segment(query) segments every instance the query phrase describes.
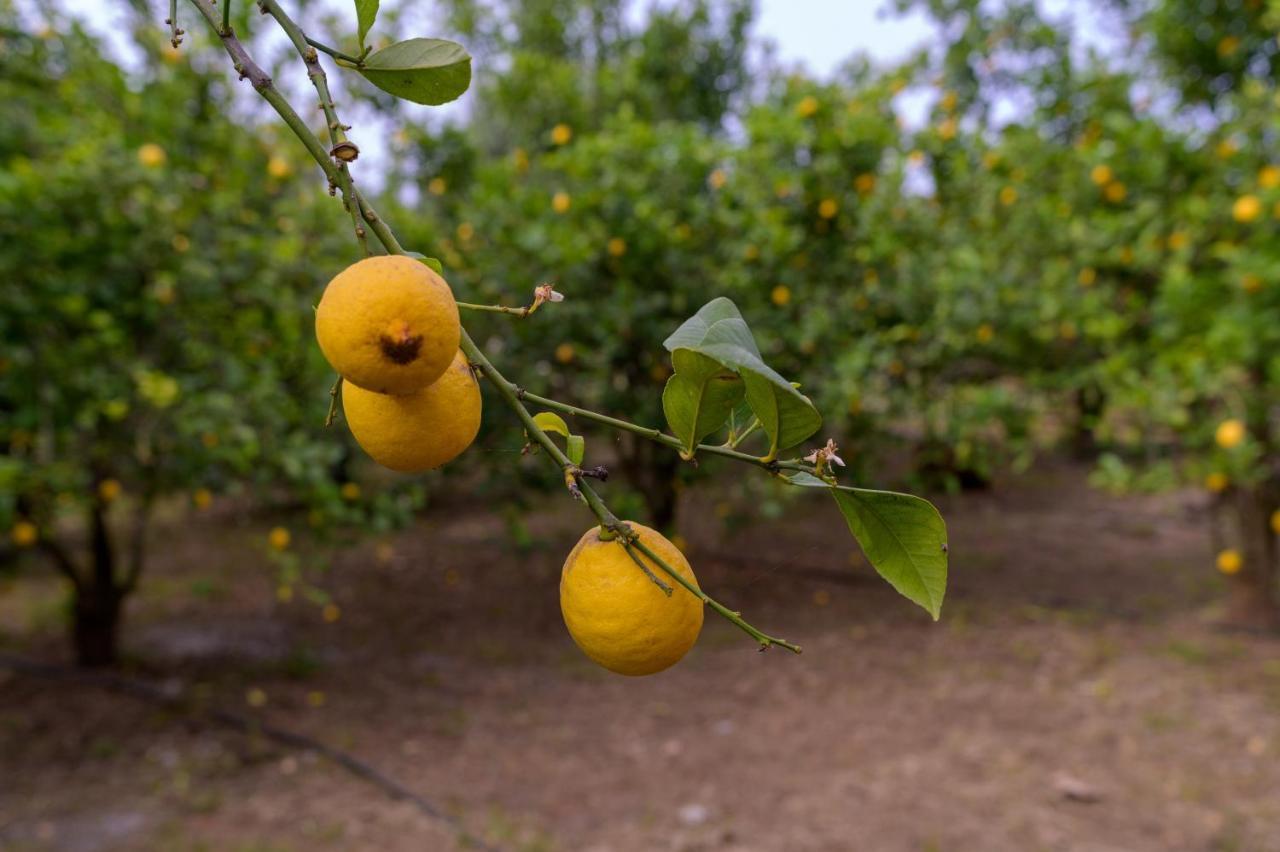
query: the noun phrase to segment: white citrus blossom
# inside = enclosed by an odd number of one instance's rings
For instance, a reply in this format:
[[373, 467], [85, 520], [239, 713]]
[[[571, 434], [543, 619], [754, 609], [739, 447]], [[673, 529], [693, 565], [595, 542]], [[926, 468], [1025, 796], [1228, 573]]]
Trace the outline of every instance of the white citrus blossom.
[[838, 448], [833, 439], [829, 438], [824, 447], [816, 449], [808, 455], [804, 457], [804, 460], [814, 464], [820, 470], [825, 466], [836, 464], [844, 468], [845, 464], [838, 454]]

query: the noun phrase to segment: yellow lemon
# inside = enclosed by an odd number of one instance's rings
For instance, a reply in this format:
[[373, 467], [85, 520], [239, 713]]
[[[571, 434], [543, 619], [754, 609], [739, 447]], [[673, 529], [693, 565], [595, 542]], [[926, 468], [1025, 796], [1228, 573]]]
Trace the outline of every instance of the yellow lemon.
[[1018, 195], [1016, 188], [1010, 186], [1006, 186], [1001, 189], [999, 196], [1000, 203], [1004, 206], [1011, 206], [1017, 201]]
[[1095, 185], [1101, 187], [1111, 183], [1114, 175], [1112, 169], [1108, 166], [1104, 164], [1100, 164], [1093, 167], [1090, 173], [1090, 178]]
[[862, 195], [870, 194], [874, 189], [876, 185], [876, 175], [868, 173], [864, 173], [857, 176], [854, 181], [855, 190]]
[[552, 200], [552, 207], [554, 212], [563, 214], [569, 210], [572, 203], [570, 195], [562, 191], [554, 194]]
[[276, 179], [283, 179], [289, 177], [292, 173], [292, 167], [290, 161], [278, 156], [273, 156], [268, 159], [267, 168], [269, 176]]
[[268, 543], [274, 550], [283, 551], [287, 549], [291, 542], [291, 535], [288, 529], [281, 527], [275, 527], [268, 533]]
[[558, 146], [567, 144], [572, 138], [573, 133], [572, 128], [565, 124], [561, 123], [556, 125], [551, 132], [551, 139], [553, 143]]
[[806, 96], [796, 105], [796, 114], [803, 118], [808, 118], [817, 112], [820, 105], [817, 99], [812, 96]]
[[328, 285], [316, 311], [316, 331], [319, 345], [330, 364], [352, 385], [372, 392], [409, 395], [425, 388], [444, 373], [457, 353], [460, 337], [459, 311], [448, 283], [423, 263], [405, 256], [382, 256], [363, 259], [340, 273]]
[[791, 291], [786, 285], [776, 285], [771, 292], [771, 301], [777, 306], [781, 307], [787, 305], [791, 299]]
[[1259, 171], [1258, 180], [1260, 186], [1267, 189], [1272, 189], [1280, 186], [1280, 166], [1274, 165], [1266, 165]]
[[1224, 574], [1231, 575], [1238, 573], [1242, 567], [1243, 561], [1239, 552], [1233, 549], [1229, 549], [1221, 552], [1217, 555], [1216, 562], [1218, 570]]
[[437, 468], [455, 458], [469, 447], [479, 430], [482, 404], [478, 384], [464, 356], [456, 350], [453, 362], [438, 380], [417, 393], [397, 396], [374, 393], [355, 386], [344, 388], [342, 399], [345, 416], [352, 434], [367, 454], [384, 467], [403, 472], [418, 472]]
[[947, 118], [938, 125], [938, 134], [945, 142], [955, 138], [958, 128], [957, 121], [953, 118]]
[[727, 174], [721, 169], [714, 169], [709, 176], [709, 183], [713, 189], [721, 189], [727, 181]]
[[213, 503], [213, 496], [210, 490], [206, 488], [198, 488], [192, 495], [192, 501], [196, 508], [203, 510], [208, 508]]
[[1231, 449], [1242, 443], [1246, 435], [1245, 425], [1239, 420], [1235, 419], [1229, 419], [1223, 421], [1217, 428], [1215, 434], [1215, 442], [1224, 449]]
[[[652, 573], [672, 589], [668, 597], [633, 560], [619, 540], [601, 540], [598, 526], [585, 533], [564, 562], [560, 586], [560, 601], [564, 621], [574, 641], [587, 656], [608, 670], [633, 677], [660, 672], [679, 661], [696, 642], [704, 620], [703, 602], [638, 551], [634, 551]], [[683, 553], [657, 531], [636, 523], [629, 524], [641, 542], [696, 588], [697, 580]]]
[[1263, 282], [1261, 277], [1256, 274], [1250, 273], [1245, 273], [1241, 279], [1241, 285], [1245, 292], [1250, 293], [1255, 293], [1262, 289]]
[[35, 544], [39, 537], [38, 529], [35, 525], [28, 521], [23, 520], [15, 523], [11, 530], [10, 537], [14, 545], [18, 547], [29, 547]]
[[976, 329], [976, 336], [979, 342], [984, 343], [989, 343], [994, 339], [995, 331], [992, 325], [988, 323], [983, 323]]
[[1225, 491], [1229, 484], [1228, 476], [1220, 472], [1210, 472], [1205, 479], [1205, 486], [1210, 492], [1219, 493]]
[[1278, 535], [1280, 535], [1280, 510], [1277, 510], [1271, 515], [1270, 522], [1271, 529]]
[[1258, 218], [1262, 211], [1262, 204], [1256, 196], [1250, 195], [1244, 195], [1237, 199], [1232, 206], [1232, 215], [1235, 220], [1242, 223], [1252, 222]]
[[1091, 267], [1085, 267], [1080, 270], [1078, 274], [1078, 281], [1081, 286], [1086, 287], [1091, 287], [1096, 281], [1097, 274], [1095, 269]]
[[109, 478], [101, 481], [98, 486], [98, 494], [103, 502], [110, 502], [119, 497], [123, 490], [121, 483], [115, 479]]
[[570, 343], [565, 342], [558, 344], [554, 352], [554, 358], [558, 363], [566, 365], [572, 363], [577, 355], [574, 346]]
[[825, 220], [829, 220], [835, 217], [838, 213], [839, 207], [837, 201], [831, 198], [826, 198], [821, 201], [818, 208], [818, 213], [821, 218]]
[[322, 610], [322, 619], [327, 623], [335, 623], [341, 618], [341, 610], [336, 604], [330, 603], [324, 606]]
[[164, 165], [167, 159], [167, 154], [164, 148], [157, 144], [153, 143], [146, 143], [138, 148], [137, 153], [137, 157], [140, 164], [149, 168], [154, 168]]
[[1103, 189], [1104, 195], [1109, 202], [1116, 203], [1121, 203], [1127, 196], [1127, 188], [1122, 182], [1116, 181], [1107, 184]]
[[346, 482], [340, 488], [340, 495], [344, 500], [353, 501], [358, 500], [361, 495], [361, 489], [358, 483], [350, 482]]
[[441, 196], [447, 191], [447, 184], [445, 179], [441, 177], [434, 177], [428, 182], [427, 187], [429, 193], [436, 196]]
[[627, 252], [627, 244], [625, 240], [619, 237], [612, 237], [607, 244], [607, 250], [609, 254], [614, 257], [621, 257]]

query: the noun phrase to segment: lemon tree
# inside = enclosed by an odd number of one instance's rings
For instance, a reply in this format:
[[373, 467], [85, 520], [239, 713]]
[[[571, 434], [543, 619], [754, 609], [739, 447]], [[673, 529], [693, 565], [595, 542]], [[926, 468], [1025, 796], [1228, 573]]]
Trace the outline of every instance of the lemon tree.
[[10, 4], [0, 4], [0, 268], [6, 284], [0, 295], [0, 517], [6, 561], [16, 553], [40, 555], [66, 576], [73, 649], [82, 664], [113, 662], [125, 599], [137, 586], [150, 555], [145, 545], [156, 508], [194, 515], [249, 496], [299, 501], [336, 523], [382, 524], [408, 515], [416, 488], [364, 495], [340, 474], [352, 449], [323, 428], [305, 391], [327, 375], [324, 360], [311, 342], [315, 263], [338, 269], [346, 255], [341, 210], [316, 199], [304, 159], [278, 146], [279, 138], [265, 130], [247, 130], [230, 119], [232, 89], [221, 76], [201, 71], [145, 21], [135, 44], [144, 64], [129, 74], [105, 57], [103, 46], [67, 21], [34, 36], [25, 30]]

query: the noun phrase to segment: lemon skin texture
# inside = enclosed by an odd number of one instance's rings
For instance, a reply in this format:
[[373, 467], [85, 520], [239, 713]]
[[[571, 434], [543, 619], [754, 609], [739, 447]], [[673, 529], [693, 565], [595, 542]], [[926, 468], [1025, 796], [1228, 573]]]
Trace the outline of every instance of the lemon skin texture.
[[362, 389], [387, 394], [409, 394], [423, 389], [440, 377], [449, 366], [460, 343], [459, 311], [448, 283], [418, 260], [402, 256], [380, 256], [363, 259], [337, 275], [327, 286], [316, 311], [316, 332], [319, 345], [330, 364], [346, 381]]
[[[673, 588], [668, 597], [631, 558], [619, 540], [600, 540], [600, 529], [595, 526], [584, 534], [567, 558], [561, 571], [560, 598], [563, 619], [574, 641], [589, 658], [610, 671], [627, 676], [653, 675], [677, 663], [696, 642], [703, 623], [704, 607], [700, 599], [674, 581], [639, 551], [635, 551], [655, 575]], [[685, 556], [660, 533], [643, 525], [628, 522], [643, 543], [697, 588], [697, 580]]]
[[342, 393], [343, 411], [353, 436], [367, 454], [384, 467], [401, 472], [419, 472], [434, 469], [454, 459], [469, 447], [479, 430], [482, 406], [478, 384], [463, 354], [456, 351], [453, 361], [443, 375], [424, 389], [414, 394], [392, 395], [372, 392], [355, 385], [344, 385]]

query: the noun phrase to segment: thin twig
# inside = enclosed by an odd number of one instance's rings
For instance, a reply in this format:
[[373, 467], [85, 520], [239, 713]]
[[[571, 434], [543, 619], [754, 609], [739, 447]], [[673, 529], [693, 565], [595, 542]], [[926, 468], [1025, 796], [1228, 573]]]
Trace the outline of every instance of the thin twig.
[[532, 310], [530, 306], [518, 307], [513, 307], [498, 305], [485, 305], [461, 302], [457, 302], [457, 306], [462, 309], [483, 312], [489, 312], [515, 315], [521, 318], [525, 318], [531, 314]]
[[[283, 10], [275, 0], [260, 0], [261, 8], [278, 22], [303, 60], [309, 77], [320, 100], [320, 106], [325, 115], [331, 143], [330, 154], [334, 155], [341, 150], [352, 152], [346, 155], [353, 160], [359, 150], [348, 140], [345, 132], [346, 128], [340, 121], [328, 86], [327, 77], [315, 51], [300, 28]], [[336, 163], [339, 176], [338, 186], [342, 190], [344, 206], [351, 217], [354, 233], [364, 256], [368, 257], [371, 253], [353, 189], [353, 183], [347, 163], [341, 158]]]
[[[643, 426], [531, 393], [516, 385], [515, 390], [519, 398], [549, 409], [576, 416], [622, 431], [627, 431], [676, 450], [684, 449], [684, 444], [679, 439], [656, 428]], [[727, 447], [717, 445], [699, 444], [694, 452], [719, 456], [754, 465], [775, 473], [782, 470], [799, 471], [813, 473], [815, 467], [798, 459], [767, 461], [759, 457], [733, 450]]]
[[343, 382], [343, 377], [339, 375], [329, 391], [330, 401], [324, 424], [327, 428], [335, 421], [337, 414], [339, 395]]
[[322, 43], [310, 37], [306, 37], [306, 43], [310, 46], [337, 59], [342, 60], [356, 66], [362, 65], [362, 60], [349, 54], [343, 52]]
[[8, 654], [0, 654], [0, 667], [22, 675], [91, 686], [157, 704], [169, 710], [192, 712], [198, 711], [209, 720], [251, 736], [261, 735], [288, 747], [313, 752], [326, 758], [358, 777], [374, 785], [393, 798], [410, 802], [424, 815], [444, 823], [459, 833], [459, 839], [479, 849], [492, 850], [496, 849], [473, 835], [455, 818], [402, 783], [384, 774], [369, 764], [350, 754], [307, 735], [277, 727], [259, 720], [221, 709], [200, 707], [189, 696], [138, 680], [104, 672], [87, 672], [72, 668], [39, 662]]

